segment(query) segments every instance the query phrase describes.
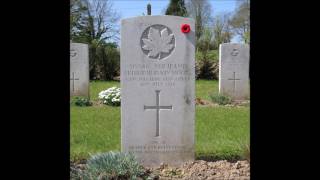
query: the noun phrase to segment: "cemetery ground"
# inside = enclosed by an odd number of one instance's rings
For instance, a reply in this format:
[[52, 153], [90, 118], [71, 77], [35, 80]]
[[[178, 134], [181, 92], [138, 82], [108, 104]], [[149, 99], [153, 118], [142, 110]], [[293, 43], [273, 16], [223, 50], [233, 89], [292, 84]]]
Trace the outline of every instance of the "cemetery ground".
[[[196, 97], [203, 102], [209, 102], [204, 105], [196, 105], [195, 130], [195, 140], [196, 162], [191, 165], [186, 165], [185, 168], [189, 168], [188, 172], [192, 172], [191, 167], [198, 168], [196, 171], [200, 169], [207, 169], [211, 166], [215, 166], [229, 169], [234, 167], [233, 172], [242, 168], [241, 172], [248, 174], [238, 177], [243, 177], [248, 178], [249, 168], [248, 159], [249, 161], [249, 119], [250, 109], [248, 105], [238, 106], [222, 106], [210, 104], [210, 94], [218, 93], [218, 81], [212, 80], [196, 80]], [[90, 96], [94, 106], [82, 107], [71, 105], [70, 109], [71, 117], [71, 134], [70, 143], [71, 157], [70, 161], [74, 163], [79, 163], [94, 154], [109, 151], [120, 151], [121, 144], [120, 139], [121, 132], [120, 127], [121, 122], [120, 117], [120, 107], [107, 106], [99, 102], [98, 95], [100, 91], [105, 90], [113, 86], [120, 87], [120, 83], [116, 81], [90, 81]], [[165, 167], [160, 167], [152, 172], [159, 172], [161, 178], [168, 172], [170, 172], [179, 179], [179, 169], [174, 170], [162, 171], [160, 170]], [[215, 178], [224, 177], [223, 173], [217, 174], [216, 170]], [[201, 176], [206, 176], [204, 172]], [[193, 179], [190, 174], [189, 178]], [[199, 178], [201, 175], [197, 175]]]

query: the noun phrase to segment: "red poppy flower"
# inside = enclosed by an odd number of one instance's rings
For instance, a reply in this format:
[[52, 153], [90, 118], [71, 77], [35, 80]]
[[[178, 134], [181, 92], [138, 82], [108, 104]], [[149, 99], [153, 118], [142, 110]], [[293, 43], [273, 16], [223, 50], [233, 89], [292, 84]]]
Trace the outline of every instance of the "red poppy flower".
[[185, 33], [189, 33], [190, 31], [190, 25], [186, 24], [182, 24], [181, 27], [181, 32]]

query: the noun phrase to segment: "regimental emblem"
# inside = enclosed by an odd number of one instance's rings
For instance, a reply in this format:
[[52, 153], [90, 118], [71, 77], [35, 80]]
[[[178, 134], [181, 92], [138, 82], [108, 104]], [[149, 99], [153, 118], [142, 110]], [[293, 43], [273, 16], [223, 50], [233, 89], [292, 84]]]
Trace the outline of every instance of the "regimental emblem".
[[163, 25], [157, 24], [151, 26], [147, 28], [146, 29], [143, 33], [140, 41], [142, 50], [145, 55], [152, 59], [156, 59], [160, 60], [165, 58], [169, 56], [173, 51], [175, 47], [175, 39], [174, 35], [170, 29]]
[[70, 57], [72, 57], [72, 58], [76, 56], [77, 55], [77, 51], [74, 49], [70, 49]]

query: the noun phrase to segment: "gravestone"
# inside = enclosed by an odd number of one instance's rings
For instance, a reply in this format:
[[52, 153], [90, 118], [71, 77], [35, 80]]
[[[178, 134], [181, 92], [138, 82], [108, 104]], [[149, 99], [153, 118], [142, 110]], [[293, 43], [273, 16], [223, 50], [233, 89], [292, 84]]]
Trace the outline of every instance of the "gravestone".
[[[194, 31], [195, 23], [192, 19], [173, 16], [142, 16], [133, 18], [123, 19], [121, 23], [121, 136], [121, 148], [123, 152], [130, 152], [135, 154], [137, 158], [143, 165], [151, 167], [158, 166], [162, 163], [168, 164], [174, 166], [180, 165], [184, 162], [194, 160], [194, 130], [195, 108], [195, 33]], [[181, 26], [186, 23], [191, 27], [191, 31], [187, 33], [181, 32]]]
[[88, 46], [87, 44], [77, 43], [70, 43], [70, 96], [83, 96], [89, 98], [89, 59]]
[[223, 43], [225, 44], [220, 44], [219, 53], [219, 93], [230, 97], [234, 100], [242, 100], [249, 99], [250, 95], [249, 71], [249, 45], [247, 44]]

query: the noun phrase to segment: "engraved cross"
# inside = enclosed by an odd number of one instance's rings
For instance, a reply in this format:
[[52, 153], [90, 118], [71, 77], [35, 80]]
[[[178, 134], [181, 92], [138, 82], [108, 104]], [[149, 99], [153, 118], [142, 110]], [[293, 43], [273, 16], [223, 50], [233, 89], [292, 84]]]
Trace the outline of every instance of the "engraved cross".
[[160, 90], [156, 90], [156, 105], [154, 106], [148, 106], [144, 105], [144, 110], [153, 109], [157, 110], [156, 111], [156, 133], [155, 137], [161, 136], [159, 134], [159, 126], [160, 114], [160, 110], [172, 110], [172, 105], [170, 106], [160, 106]]
[[233, 72], [233, 78], [230, 79], [230, 78], [227, 80], [233, 80], [233, 93], [235, 93], [236, 84], [236, 80], [240, 80], [241, 79], [236, 79], [235, 72]]
[[79, 78], [77, 78], [75, 79], [74, 74], [76, 73], [72, 72], [72, 78], [70, 80], [74, 81], [72, 83], [73, 84], [72, 89], [73, 93], [74, 91], [74, 82], [76, 80], [79, 80]]

